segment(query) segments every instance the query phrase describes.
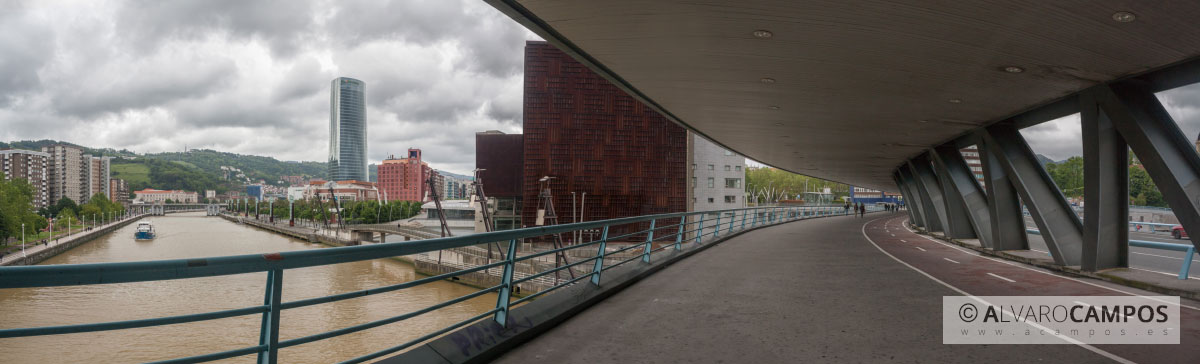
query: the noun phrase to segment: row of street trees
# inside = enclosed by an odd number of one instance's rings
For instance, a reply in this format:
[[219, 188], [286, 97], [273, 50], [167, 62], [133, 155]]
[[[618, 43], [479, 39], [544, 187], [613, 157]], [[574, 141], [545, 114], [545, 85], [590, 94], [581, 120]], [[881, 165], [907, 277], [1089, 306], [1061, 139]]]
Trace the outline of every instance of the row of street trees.
[[805, 192], [819, 192], [828, 187], [834, 195], [832, 200], [839, 201], [844, 196], [848, 196], [849, 192], [847, 185], [817, 178], [793, 173], [779, 169], [768, 167], [748, 168], [746, 172], [746, 201], [754, 203], [773, 203], [787, 199], [794, 199]]
[[[1168, 206], [1161, 193], [1149, 175], [1141, 165], [1134, 160], [1131, 155], [1128, 168], [1129, 186], [1129, 205], [1163, 207]], [[1066, 197], [1077, 198], [1083, 198], [1084, 187], [1083, 157], [1074, 156], [1060, 163], [1047, 163], [1045, 168], [1052, 179]]]
[[55, 216], [55, 228], [66, 229], [67, 220], [74, 226], [80, 222], [103, 221], [124, 214], [124, 207], [111, 201], [104, 193], [93, 195], [86, 204], [80, 205], [68, 198], [64, 198], [52, 205], [35, 210], [33, 206], [34, 189], [25, 179], [6, 180], [0, 172], [0, 242], [6, 244], [13, 239], [21, 239], [22, 225], [27, 236], [35, 235], [49, 226], [48, 216]]

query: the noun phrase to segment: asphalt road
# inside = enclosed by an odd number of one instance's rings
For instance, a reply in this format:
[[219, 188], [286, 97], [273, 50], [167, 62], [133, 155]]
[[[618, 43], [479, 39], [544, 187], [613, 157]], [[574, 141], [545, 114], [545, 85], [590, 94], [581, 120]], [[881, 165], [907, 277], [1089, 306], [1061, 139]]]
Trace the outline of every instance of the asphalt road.
[[[1139, 269], [1177, 276], [1180, 270], [1185, 254], [1184, 252], [1136, 247], [1130, 247], [1130, 268]], [[1172, 238], [1167, 232], [1154, 234], [1143, 232], [1130, 231], [1129, 239], [1181, 244], [1190, 244], [1190, 240], [1184, 239], [1180, 240]], [[1029, 234], [1030, 249], [1042, 252], [1049, 252], [1041, 235]], [[1200, 254], [1195, 254], [1192, 259], [1193, 263], [1189, 273], [1189, 279], [1200, 279]], [[1032, 229], [1037, 229], [1036, 224], [1026, 215], [1025, 219], [1027, 228]]]

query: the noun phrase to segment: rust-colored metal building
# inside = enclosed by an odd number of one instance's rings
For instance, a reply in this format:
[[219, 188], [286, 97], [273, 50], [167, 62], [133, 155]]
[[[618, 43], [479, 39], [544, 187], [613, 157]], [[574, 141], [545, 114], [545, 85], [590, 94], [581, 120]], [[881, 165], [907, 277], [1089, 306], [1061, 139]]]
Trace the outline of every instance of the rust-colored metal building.
[[669, 121], [552, 45], [539, 41], [528, 41], [525, 47], [523, 129], [524, 170], [523, 175], [523, 225], [534, 226], [537, 214], [540, 177], [550, 176], [555, 208], [560, 223], [572, 222], [572, 191], [578, 197], [587, 192], [586, 210], [583, 219], [587, 221], [662, 213], [686, 211], [687, 205], [687, 134], [685, 129]]

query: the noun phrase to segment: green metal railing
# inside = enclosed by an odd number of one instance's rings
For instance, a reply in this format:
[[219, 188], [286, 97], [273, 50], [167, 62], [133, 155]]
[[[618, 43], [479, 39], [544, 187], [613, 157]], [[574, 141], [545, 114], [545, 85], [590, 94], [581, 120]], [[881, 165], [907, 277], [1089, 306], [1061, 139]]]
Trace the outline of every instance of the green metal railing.
[[[849, 214], [840, 206], [804, 206], [800, 207], [770, 207], [653, 215], [503, 231], [428, 240], [330, 248], [314, 250], [175, 260], [67, 265], [0, 267], [0, 288], [50, 287], [158, 281], [266, 272], [266, 288], [262, 305], [203, 313], [123, 321], [40, 327], [0, 329], [0, 338], [7, 338], [107, 331], [187, 323], [259, 314], [261, 318], [260, 336], [256, 345], [208, 354], [165, 360], [159, 363], [197, 363], [256, 354], [259, 363], [276, 363], [280, 349], [331, 338], [401, 321], [493, 292], [498, 292], [498, 301], [494, 308], [399, 345], [344, 361], [348, 363], [359, 363], [400, 351], [489, 316], [504, 326], [511, 307], [585, 279], [597, 285], [603, 272], [636, 260], [649, 263], [653, 253], [665, 249], [682, 250], [685, 242], [697, 246], [706, 238], [719, 238], [740, 231], [802, 219]], [[282, 284], [285, 270], [393, 257], [505, 241], [509, 242], [507, 258], [493, 263], [387, 286], [287, 302], [282, 301]], [[396, 291], [497, 267], [503, 268], [499, 284], [418, 310], [383, 319], [321, 333], [281, 341], [279, 333], [281, 311]], [[600, 239], [518, 256], [516, 248], [519, 241], [590, 229], [602, 231]], [[513, 277], [517, 262], [588, 247], [596, 248], [596, 255], [517, 279]], [[592, 268], [553, 286], [515, 300], [511, 297], [515, 285], [564, 270], [576, 272], [590, 261]], [[640, 248], [643, 253], [605, 265], [609, 257]], [[609, 244], [618, 242], [628, 246], [608, 252]], [[617, 230], [637, 230], [614, 236], [608, 234]]]

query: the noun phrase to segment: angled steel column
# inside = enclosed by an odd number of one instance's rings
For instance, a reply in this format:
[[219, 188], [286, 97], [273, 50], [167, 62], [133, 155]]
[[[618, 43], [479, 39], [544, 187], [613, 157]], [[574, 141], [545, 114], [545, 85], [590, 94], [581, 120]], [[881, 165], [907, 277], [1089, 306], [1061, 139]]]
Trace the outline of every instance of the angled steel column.
[[905, 185], [901, 176], [899, 170], [894, 170], [892, 176], [899, 190], [903, 197], [905, 204], [909, 207], [904, 210], [908, 215], [911, 223], [919, 225], [918, 220], [918, 214], [914, 213], [915, 210], [911, 207], [914, 200], [909, 190], [907, 185]]
[[988, 127], [980, 133], [988, 150], [1003, 169], [1016, 189], [1038, 227], [1049, 251], [1057, 264], [1073, 266], [1080, 265], [1083, 245], [1082, 224], [1048, 174], [1038, 163], [1034, 154], [1013, 123], [1001, 122]]
[[986, 181], [985, 188], [991, 227], [990, 226], [992, 250], [1029, 250], [1028, 239], [1018, 193], [994, 154], [989, 152], [982, 142], [978, 142], [977, 147]]
[[919, 219], [923, 228], [927, 231], [942, 231], [942, 227], [939, 222], [933, 209], [933, 206], [927, 193], [921, 186], [914, 171], [911, 161], [907, 161], [905, 166], [901, 167], [901, 174], [912, 192], [915, 198], [913, 205], [920, 207], [915, 210], [919, 215]]
[[1098, 270], [1128, 266], [1128, 222], [1129, 217], [1128, 198], [1128, 146], [1109, 117], [1099, 110], [1095, 91], [1089, 90], [1081, 94], [1080, 101], [1084, 170], [1084, 235], [1081, 266], [1081, 270], [1093, 272]]
[[905, 202], [914, 218], [913, 220], [914, 224], [928, 230], [928, 227], [925, 223], [925, 219], [922, 208], [922, 202], [921, 197], [916, 191], [912, 176], [907, 164], [898, 167], [896, 171], [897, 175], [900, 179], [908, 193], [912, 199]]
[[946, 196], [948, 216], [951, 222], [951, 230], [966, 230], [955, 233], [954, 238], [973, 238], [978, 237], [982, 246], [992, 249], [991, 238], [991, 228], [987, 200], [958, 148], [953, 145], [943, 145], [933, 149], [932, 156], [937, 173], [942, 182]]
[[929, 231], [940, 231], [949, 236], [949, 223], [947, 217], [947, 213], [941, 187], [936, 176], [933, 172], [931, 162], [927, 153], [924, 153], [908, 161], [910, 167], [913, 171], [917, 187], [926, 198], [926, 204], [922, 207], [929, 207], [926, 212], [926, 219], [930, 226], [936, 226], [936, 228], [930, 228]]
[[1200, 157], [1193, 148], [1193, 144], [1187, 140], [1173, 119], [1163, 107], [1154, 94], [1132, 82], [1125, 82], [1106, 88], [1099, 88], [1097, 95], [1101, 109], [1110, 119], [1160, 190], [1185, 230], [1193, 233], [1189, 235], [1193, 246], [1200, 247]]

